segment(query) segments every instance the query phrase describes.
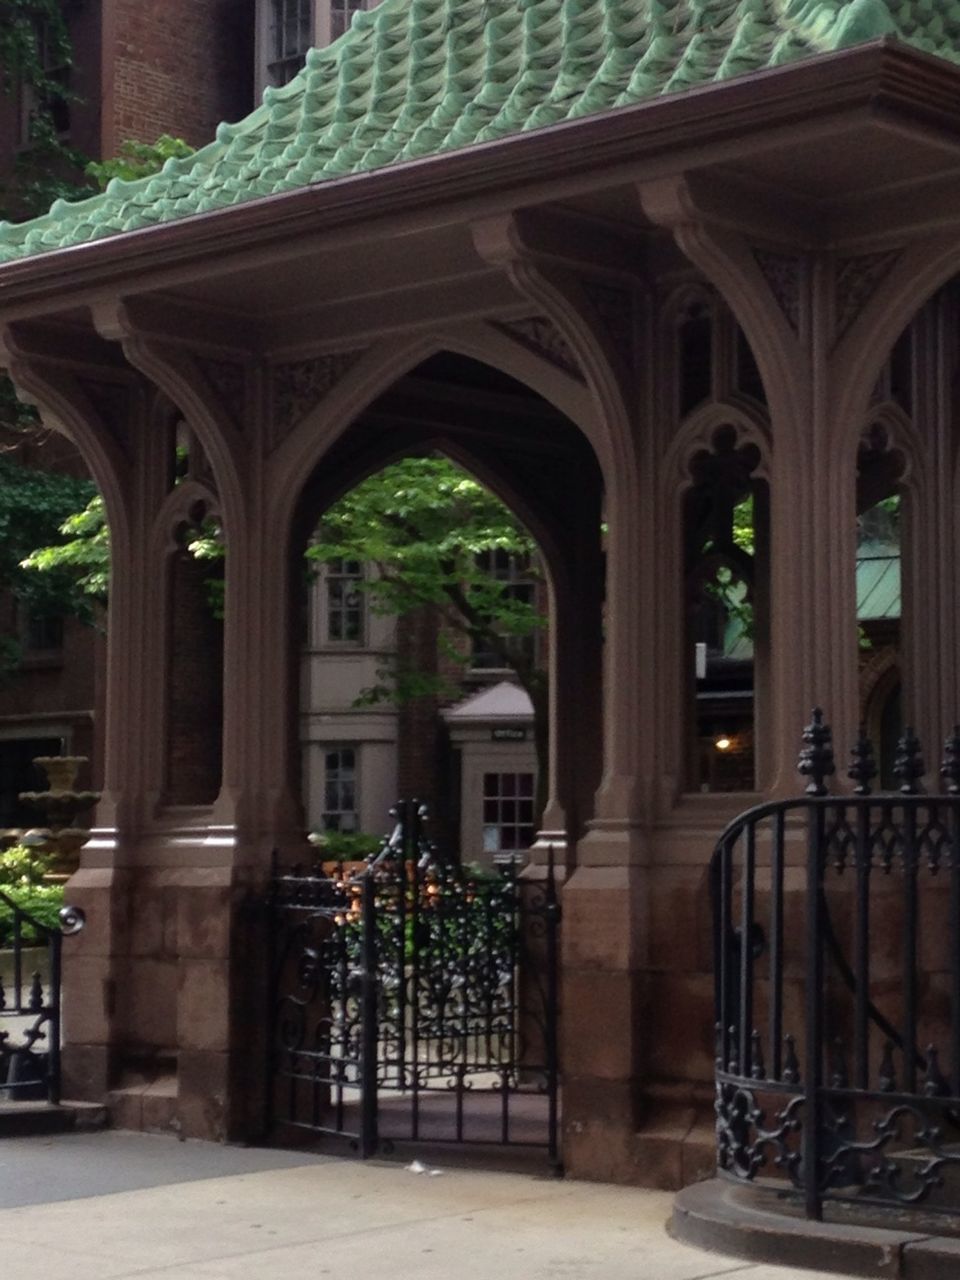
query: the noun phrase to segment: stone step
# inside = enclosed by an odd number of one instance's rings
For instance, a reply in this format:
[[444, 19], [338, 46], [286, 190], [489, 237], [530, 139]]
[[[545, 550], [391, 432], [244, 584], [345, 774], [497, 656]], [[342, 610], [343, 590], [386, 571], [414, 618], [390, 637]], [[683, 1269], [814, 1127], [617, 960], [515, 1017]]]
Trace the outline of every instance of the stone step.
[[23, 1137], [63, 1133], [75, 1130], [89, 1131], [106, 1127], [108, 1122], [107, 1107], [94, 1103], [67, 1101], [58, 1105], [37, 1101], [0, 1102], [0, 1139], [7, 1137]]

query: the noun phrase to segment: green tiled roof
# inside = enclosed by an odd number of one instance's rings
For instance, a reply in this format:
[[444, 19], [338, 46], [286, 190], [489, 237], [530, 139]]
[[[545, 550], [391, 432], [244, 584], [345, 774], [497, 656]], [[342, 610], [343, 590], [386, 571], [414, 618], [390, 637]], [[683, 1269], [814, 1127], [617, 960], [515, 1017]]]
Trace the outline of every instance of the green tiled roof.
[[[856, 588], [857, 618], [859, 622], [900, 619], [901, 614], [901, 558], [899, 546], [894, 543], [877, 540], [864, 540], [858, 548], [856, 566]], [[747, 631], [742, 617], [734, 615], [729, 618], [724, 634], [723, 657], [730, 659], [747, 660], [753, 657], [753, 641]], [[745, 599], [746, 593], [745, 587], [738, 595], [739, 601]]]
[[433, 155], [773, 67], [885, 36], [895, 36], [922, 50], [960, 61], [960, 0], [387, 0], [373, 11], [357, 13], [347, 34], [327, 49], [310, 51], [304, 70], [287, 86], [265, 92], [263, 104], [239, 124], [221, 124], [215, 141], [186, 160], [169, 160], [158, 176], [133, 182], [114, 180], [104, 194], [75, 203], [57, 202], [46, 216], [18, 226], [0, 225], [0, 262], [148, 226], [416, 158]]

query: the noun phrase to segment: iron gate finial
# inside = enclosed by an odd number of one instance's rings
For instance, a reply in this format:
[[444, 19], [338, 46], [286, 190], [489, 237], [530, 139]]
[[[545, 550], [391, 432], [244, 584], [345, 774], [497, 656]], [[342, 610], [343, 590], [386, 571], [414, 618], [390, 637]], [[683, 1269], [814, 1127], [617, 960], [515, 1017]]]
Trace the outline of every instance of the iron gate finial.
[[954, 725], [951, 733], [947, 736], [944, 749], [944, 756], [940, 772], [945, 784], [945, 788], [948, 794], [955, 795], [960, 794], [960, 725]]
[[866, 734], [865, 727], [860, 724], [857, 738], [851, 750], [851, 761], [847, 776], [855, 783], [853, 794], [867, 796], [871, 794], [871, 782], [878, 772], [872, 743]]
[[925, 766], [920, 743], [912, 728], [906, 727], [898, 743], [893, 772], [900, 781], [899, 791], [905, 795], [919, 794], [922, 789], [920, 781], [925, 773]]
[[804, 745], [801, 751], [798, 763], [798, 771], [810, 780], [805, 790], [808, 795], [825, 795], [827, 791], [825, 779], [834, 774], [836, 769], [832, 743], [832, 734], [830, 728], [824, 721], [822, 708], [814, 707], [811, 722], [804, 730], [802, 737]]

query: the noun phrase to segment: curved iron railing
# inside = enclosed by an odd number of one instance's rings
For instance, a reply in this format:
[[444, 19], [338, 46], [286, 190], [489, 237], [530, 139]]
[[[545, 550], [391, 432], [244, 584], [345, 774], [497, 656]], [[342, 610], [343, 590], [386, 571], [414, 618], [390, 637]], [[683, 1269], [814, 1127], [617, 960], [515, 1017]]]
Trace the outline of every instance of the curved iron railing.
[[0, 1099], [7, 1101], [46, 1100], [52, 1104], [59, 1104], [61, 1083], [60, 1060], [62, 1022], [61, 1013], [62, 938], [79, 932], [85, 925], [85, 915], [79, 908], [65, 907], [59, 912], [60, 928], [50, 928], [34, 918], [1, 890], [0, 903], [4, 904], [6, 921], [0, 923], [0, 963], [0, 999]]
[[820, 1218], [825, 1200], [960, 1212], [960, 730], [950, 736], [942, 772], [944, 791], [936, 796], [919, 791], [924, 770], [918, 743], [909, 730], [900, 743], [896, 769], [901, 790], [873, 795], [870, 783], [877, 773], [869, 744], [861, 734], [852, 755], [853, 795], [827, 795], [826, 778], [835, 771], [829, 732], [818, 710], [806, 732], [800, 770], [811, 779], [803, 798], [757, 806], [737, 818], [720, 837], [711, 862], [716, 970], [716, 1106], [719, 1173], [739, 1181], [786, 1185], [802, 1198], [808, 1217]]

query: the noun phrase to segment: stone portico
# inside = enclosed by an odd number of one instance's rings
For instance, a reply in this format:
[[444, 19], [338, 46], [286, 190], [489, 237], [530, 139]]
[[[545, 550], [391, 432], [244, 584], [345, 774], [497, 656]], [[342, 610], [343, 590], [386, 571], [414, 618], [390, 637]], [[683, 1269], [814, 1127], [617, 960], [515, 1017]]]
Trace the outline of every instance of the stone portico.
[[[844, 744], [861, 716], [856, 595], [857, 478], [886, 460], [904, 505], [902, 677], [906, 714], [926, 742], [941, 739], [960, 704], [957, 674], [960, 510], [956, 414], [960, 249], [960, 29], [951, 16], [878, 1], [653, 6], [646, 0], [480, 4], [471, 0], [387, 0], [254, 112], [188, 161], [0, 234], [2, 357], [22, 395], [79, 446], [106, 500], [113, 546], [103, 803], [70, 893], [89, 921], [67, 955], [67, 1092], [115, 1102], [121, 1121], [211, 1138], [257, 1137], [263, 1127], [266, 946], [256, 904], [273, 851], [302, 847], [296, 789], [298, 557], [320, 510], [363, 476], [402, 455], [438, 448], [467, 467], [518, 512], [541, 544], [552, 595], [550, 795], [540, 840], [563, 849], [563, 1160], [571, 1175], [678, 1187], [712, 1167], [713, 988], [706, 865], [723, 823], [759, 798], [792, 794], [798, 728], [819, 701]], [[692, 765], [691, 532], [701, 510], [714, 522], [749, 494], [754, 510], [753, 790], [702, 791]], [[227, 549], [223, 659], [203, 668], [222, 694], [222, 722], [190, 720], [175, 619], [192, 597], [178, 566], [183, 530], [203, 517], [219, 521]], [[175, 485], [172, 459], [181, 422], [192, 438], [190, 475]], [[189, 794], [174, 764], [191, 734], [198, 760]]]

